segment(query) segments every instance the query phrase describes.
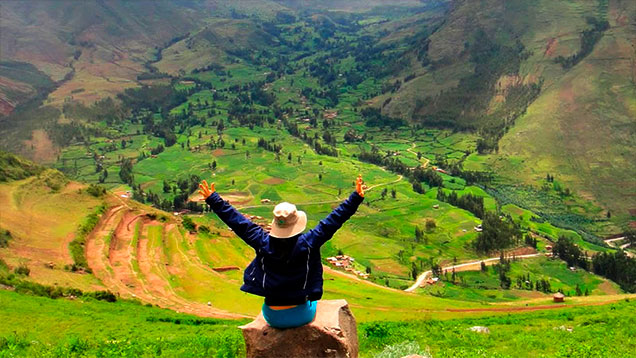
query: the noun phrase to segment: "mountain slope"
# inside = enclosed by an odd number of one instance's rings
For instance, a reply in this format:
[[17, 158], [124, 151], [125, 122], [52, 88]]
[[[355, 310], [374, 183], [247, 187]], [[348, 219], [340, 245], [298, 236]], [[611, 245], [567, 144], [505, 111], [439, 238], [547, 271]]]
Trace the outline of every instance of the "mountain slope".
[[[636, 36], [636, 4], [628, 1], [610, 1], [606, 15], [611, 27], [600, 40], [593, 51], [577, 65], [568, 70], [546, 68], [540, 75], [553, 82], [547, 84], [539, 97], [528, 109], [528, 114], [519, 118], [517, 123], [501, 141], [500, 154], [505, 161], [495, 164], [498, 171], [504, 175], [526, 182], [537, 181], [548, 173], [559, 173], [562, 181], [588, 199], [597, 201], [625, 220], [629, 220], [630, 215], [628, 210], [636, 208], [636, 182], [634, 178], [636, 171], [636, 108], [636, 85], [634, 81], [636, 50], [634, 40]], [[553, 58], [560, 53], [567, 55], [574, 53], [567, 45], [568, 35], [559, 30], [534, 39], [538, 43], [551, 44], [546, 49], [548, 59]], [[506, 164], [519, 159], [525, 163], [522, 167]], [[573, 46], [577, 44], [576, 36], [569, 41]]]
[[54, 101], [60, 101], [67, 97], [88, 101], [114, 94], [135, 84], [136, 75], [144, 71], [143, 63], [153, 57], [153, 47], [159, 46], [197, 26], [205, 13], [199, 9], [191, 8], [192, 3], [185, 1], [155, 1], [113, 2], [95, 1], [81, 2], [60, 0], [56, 1], [5, 1], [0, 4], [0, 60], [6, 60], [31, 63], [55, 81], [65, 80], [51, 96]]
[[[470, 159], [483, 162], [482, 170], [493, 170], [506, 183], [540, 188], [547, 173], [552, 173], [562, 185], [574, 191], [576, 195], [610, 211], [618, 225], [624, 227], [630, 219], [629, 210], [636, 208], [635, 181], [636, 165], [632, 158], [636, 157], [636, 50], [635, 37], [636, 8], [633, 2], [619, 0], [566, 2], [541, 1], [537, 2], [489, 0], [484, 2], [455, 1], [443, 25], [428, 36], [421, 37], [405, 55], [411, 63], [393, 78], [402, 82], [397, 91], [384, 94], [373, 100], [386, 115], [411, 119], [414, 123], [477, 131], [483, 138], [476, 148], [483, 153], [499, 153]], [[577, 208], [567, 196], [565, 201], [574, 215], [584, 215], [591, 221], [605, 216], [606, 212]]]

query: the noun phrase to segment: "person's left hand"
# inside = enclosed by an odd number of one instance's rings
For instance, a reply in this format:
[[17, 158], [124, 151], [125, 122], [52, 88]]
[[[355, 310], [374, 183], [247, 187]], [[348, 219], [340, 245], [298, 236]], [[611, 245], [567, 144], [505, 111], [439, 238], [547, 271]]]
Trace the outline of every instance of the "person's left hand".
[[201, 184], [199, 184], [199, 189], [200, 187], [199, 193], [204, 197], [202, 198], [207, 199], [211, 194], [215, 192], [215, 184], [211, 183], [208, 188], [208, 184], [206, 180], [203, 180]]

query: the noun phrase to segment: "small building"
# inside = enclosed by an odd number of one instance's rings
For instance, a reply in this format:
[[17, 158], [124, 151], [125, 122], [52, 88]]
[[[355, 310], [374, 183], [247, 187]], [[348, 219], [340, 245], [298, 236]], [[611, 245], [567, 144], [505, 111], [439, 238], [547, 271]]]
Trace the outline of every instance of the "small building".
[[549, 251], [553, 250], [552, 249], [552, 246], [550, 245], [546, 245], [545, 249]]
[[482, 226], [481, 224], [476, 226], [475, 225], [474, 230], [477, 232], [482, 232], [483, 230]]
[[433, 205], [434, 210], [435, 209], [439, 209], [439, 205], [438, 204], [434, 204], [436, 205]]
[[565, 295], [563, 293], [559, 292], [558, 292], [553, 295], [553, 301], [559, 303], [564, 302]]

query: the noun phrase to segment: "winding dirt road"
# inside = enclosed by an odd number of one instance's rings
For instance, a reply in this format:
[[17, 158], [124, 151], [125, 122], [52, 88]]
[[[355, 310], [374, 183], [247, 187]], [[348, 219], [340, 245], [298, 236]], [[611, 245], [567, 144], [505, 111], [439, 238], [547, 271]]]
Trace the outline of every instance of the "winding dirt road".
[[[465, 269], [473, 266], [477, 266], [476, 269], [478, 269], [483, 261], [487, 265], [492, 265], [500, 260], [500, 257], [495, 257], [486, 259], [474, 261], [446, 267], [442, 268], [442, 271], [447, 271], [455, 269], [464, 269], [464, 271], [469, 271]], [[404, 291], [408, 292], [412, 292], [416, 289], [421, 286], [424, 281], [432, 274], [431, 269], [419, 275], [415, 283]], [[543, 254], [537, 253], [533, 254], [514, 256], [518, 259], [523, 259], [537, 257], [541, 256]]]

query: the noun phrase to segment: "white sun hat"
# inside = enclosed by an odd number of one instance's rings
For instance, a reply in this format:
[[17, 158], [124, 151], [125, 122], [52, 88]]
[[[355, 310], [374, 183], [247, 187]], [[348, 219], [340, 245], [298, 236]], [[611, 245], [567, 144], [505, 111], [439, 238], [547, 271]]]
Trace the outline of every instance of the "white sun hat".
[[307, 217], [305, 212], [297, 210], [296, 206], [293, 204], [285, 202], [279, 204], [275, 207], [273, 212], [274, 216], [271, 227], [270, 235], [277, 238], [290, 238], [300, 233], [305, 230], [307, 222]]

